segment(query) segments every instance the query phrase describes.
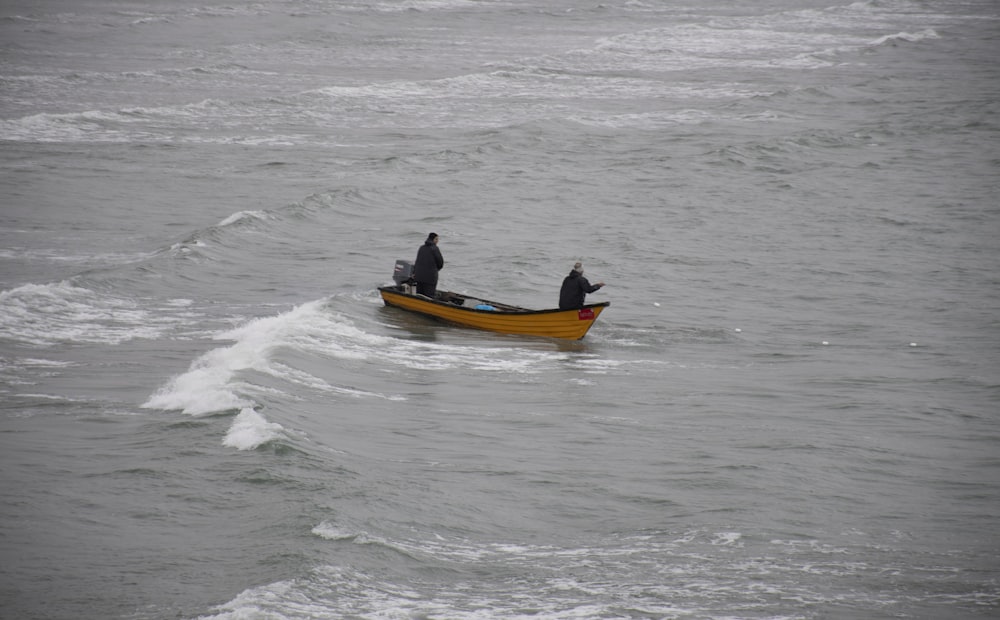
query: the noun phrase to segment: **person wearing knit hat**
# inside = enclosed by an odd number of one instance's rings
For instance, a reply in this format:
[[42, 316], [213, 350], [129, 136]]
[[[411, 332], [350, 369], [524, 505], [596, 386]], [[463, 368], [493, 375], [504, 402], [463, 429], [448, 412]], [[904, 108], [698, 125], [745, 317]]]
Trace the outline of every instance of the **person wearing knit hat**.
[[586, 294], [595, 292], [604, 286], [604, 282], [599, 282], [592, 285], [583, 275], [584, 270], [581, 262], [576, 262], [569, 274], [563, 281], [560, 292], [559, 307], [561, 310], [582, 308], [585, 304], [585, 300]]
[[419, 249], [415, 260], [413, 277], [417, 284], [417, 294], [424, 295], [432, 299], [435, 298], [438, 279], [438, 273], [444, 266], [443, 258], [438, 245], [439, 237], [437, 233], [431, 232], [424, 243]]

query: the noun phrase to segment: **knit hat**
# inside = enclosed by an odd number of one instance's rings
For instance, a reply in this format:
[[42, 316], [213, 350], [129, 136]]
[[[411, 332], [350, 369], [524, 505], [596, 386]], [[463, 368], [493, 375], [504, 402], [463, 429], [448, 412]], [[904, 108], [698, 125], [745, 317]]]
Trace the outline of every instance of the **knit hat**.
[[579, 273], [583, 273], [583, 269], [582, 264], [581, 262], [576, 262], [574, 265], [573, 270]]

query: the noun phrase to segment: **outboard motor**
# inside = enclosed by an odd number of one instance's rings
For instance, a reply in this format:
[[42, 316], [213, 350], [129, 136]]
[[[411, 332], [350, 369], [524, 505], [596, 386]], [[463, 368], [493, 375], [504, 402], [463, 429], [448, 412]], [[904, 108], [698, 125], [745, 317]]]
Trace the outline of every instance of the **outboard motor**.
[[394, 267], [393, 278], [394, 282], [406, 292], [410, 294], [414, 293], [413, 278], [413, 264], [409, 261], [401, 259], [397, 259]]

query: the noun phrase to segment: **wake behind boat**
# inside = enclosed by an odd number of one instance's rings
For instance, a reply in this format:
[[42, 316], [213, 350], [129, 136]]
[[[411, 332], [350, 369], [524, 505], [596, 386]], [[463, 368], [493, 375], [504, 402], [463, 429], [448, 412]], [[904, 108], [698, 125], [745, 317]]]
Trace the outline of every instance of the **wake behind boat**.
[[434, 299], [415, 293], [411, 280], [412, 265], [407, 261], [397, 260], [393, 277], [396, 285], [379, 287], [379, 291], [385, 304], [439, 319], [459, 325], [502, 333], [578, 340], [584, 337], [601, 313], [611, 302], [605, 302], [585, 305], [581, 308], [568, 310], [552, 309], [534, 310], [447, 291], [439, 291]]

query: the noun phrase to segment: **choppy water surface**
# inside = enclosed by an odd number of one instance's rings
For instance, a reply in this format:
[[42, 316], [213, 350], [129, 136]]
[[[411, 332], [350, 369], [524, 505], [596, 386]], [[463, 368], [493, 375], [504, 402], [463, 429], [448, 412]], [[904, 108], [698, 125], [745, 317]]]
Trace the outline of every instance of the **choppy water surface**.
[[[1000, 458], [998, 125], [1000, 12], [990, 1], [732, 2], [315, 1], [74, 3], [7, 2], [0, 10], [0, 363], [3, 494], [0, 511], [0, 616], [14, 618], [804, 618], [991, 618], [1000, 610]], [[553, 307], [561, 279], [577, 259], [607, 287], [590, 297], [613, 304], [582, 342], [519, 338], [450, 327], [384, 307], [374, 288], [389, 281], [396, 258], [411, 258], [430, 230], [441, 234], [441, 287], [532, 307]]]

